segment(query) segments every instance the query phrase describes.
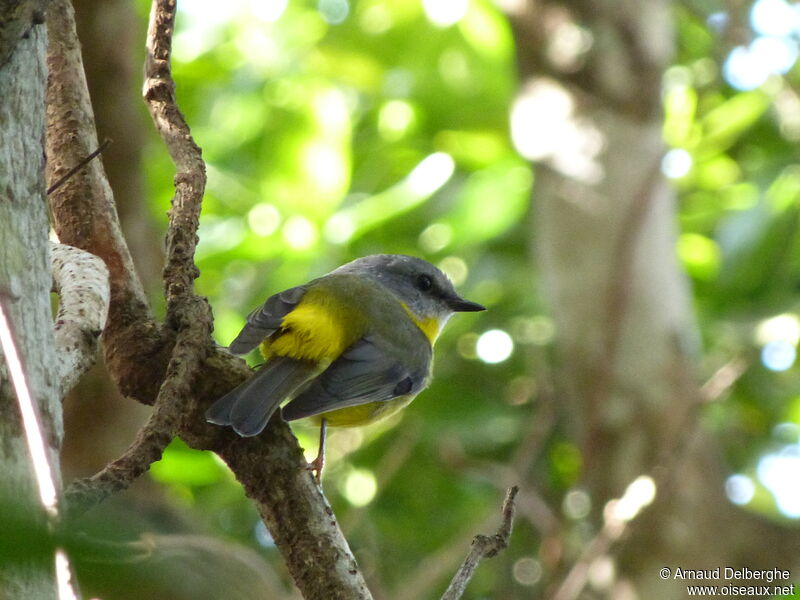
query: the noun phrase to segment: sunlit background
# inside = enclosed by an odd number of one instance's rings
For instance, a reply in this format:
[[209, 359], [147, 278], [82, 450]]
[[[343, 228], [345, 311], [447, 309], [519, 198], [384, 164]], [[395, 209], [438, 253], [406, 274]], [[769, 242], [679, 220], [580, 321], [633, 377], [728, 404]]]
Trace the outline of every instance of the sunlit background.
[[[324, 487], [368, 576], [380, 573], [390, 590], [455, 537], [467, 539], [497, 510], [504, 485], [502, 469], [531, 425], [544, 417], [539, 395], [550, 386], [556, 329], [542, 300], [531, 260], [530, 194], [535, 182], [528, 161], [543, 163], [579, 181], [593, 183], [604, 177], [597, 160], [604, 142], [591, 123], [580, 120], [570, 95], [547, 77], [518, 88], [512, 34], [503, 13], [490, 0], [318, 0], [193, 0], [179, 3], [174, 68], [180, 102], [208, 164], [208, 185], [200, 231], [198, 288], [214, 306], [216, 341], [227, 346], [249, 312], [268, 295], [318, 276], [355, 257], [380, 251], [421, 255], [444, 269], [465, 296], [488, 306], [489, 312], [454, 316], [436, 347], [435, 383], [402, 414], [370, 427], [331, 432]], [[747, 10], [747, 31], [737, 39], [721, 39], [732, 16], [726, 12], [696, 13], [675, 5], [678, 52], [663, 80], [665, 154], [661, 170], [677, 191], [680, 234], [675, 252], [692, 281], [705, 352], [697, 376], [705, 380], [733, 360], [745, 364], [744, 373], [728, 393], [703, 407], [703, 423], [720, 438], [731, 471], [724, 488], [730, 502], [773, 519], [800, 519], [800, 379], [796, 359], [800, 330], [798, 218], [800, 115], [797, 69], [800, 7], [781, 0], [758, 0]], [[268, 533], [227, 469], [212, 454], [193, 451], [176, 440], [149, 475], [168, 489], [170, 500], [218, 534], [253, 546], [269, 558], [277, 557]], [[530, 472], [548, 500], [579, 533], [591, 511], [601, 509], [609, 522], [629, 520], [654, 499], [655, 482], [643, 475], [612, 505], [600, 508], [579, 484], [583, 457], [565, 432], [556, 427]], [[503, 569], [480, 571], [471, 598], [506, 589], [508, 597], [523, 597], [542, 582], [543, 568], [537, 557], [540, 533], [522, 518]], [[159, 141], [152, 139], [144, 156], [153, 217], [161, 224], [171, 195], [172, 167]], [[579, 62], [595, 41], [587, 30], [566, 20], [549, 54], [564, 69]], [[310, 458], [316, 453], [317, 430], [292, 425]], [[447, 503], [446, 513], [430, 511], [431, 502]]]

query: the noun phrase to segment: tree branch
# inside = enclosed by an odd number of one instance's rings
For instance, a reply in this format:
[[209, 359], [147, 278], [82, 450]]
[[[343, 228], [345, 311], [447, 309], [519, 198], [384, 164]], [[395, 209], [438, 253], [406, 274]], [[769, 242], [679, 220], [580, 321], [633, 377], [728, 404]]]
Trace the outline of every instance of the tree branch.
[[441, 600], [458, 600], [462, 596], [478, 565], [486, 558], [491, 558], [507, 547], [512, 530], [516, 496], [519, 490], [516, 485], [507, 490], [502, 509], [503, 520], [496, 534], [489, 536], [479, 534], [474, 538], [470, 552], [453, 578], [443, 596]]
[[74, 517], [94, 507], [112, 494], [127, 488], [140, 476], [147, 471], [152, 463], [160, 460], [164, 450], [175, 435], [176, 427], [181, 415], [194, 397], [192, 390], [207, 350], [210, 333], [210, 309], [204, 299], [194, 297], [193, 302], [186, 302], [181, 309], [182, 320], [181, 327], [167, 371], [167, 375], [159, 392], [153, 412], [144, 427], [139, 431], [135, 440], [122, 456], [91, 477], [73, 482], [65, 492], [70, 517]]
[[112, 142], [107, 137], [100, 146], [70, 169], [60, 178], [49, 186], [46, 192], [48, 196], [55, 191], [71, 177], [90, 162], [92, 160], [101, 154], [108, 146]]
[[[103, 260], [109, 269], [110, 292], [109, 314], [103, 336], [106, 364], [124, 394], [147, 404], [153, 403], [161, 383], [171, 347], [171, 332], [165, 331], [154, 321], [121, 230], [112, 193], [102, 165], [102, 159], [92, 161], [58, 188], [49, 196], [54, 228], [61, 242], [87, 251]], [[46, 175], [51, 185], [98, 147], [94, 117], [85, 77], [79, 43], [75, 30], [74, 12], [69, 0], [52, 0], [48, 7], [47, 23], [49, 40], [47, 61], [48, 67], [46, 149], [47, 158]]]
[[170, 323], [174, 317], [180, 297], [191, 292], [193, 282], [199, 274], [193, 260], [197, 239], [200, 209], [206, 182], [205, 165], [201, 156], [201, 150], [193, 140], [189, 127], [178, 107], [175, 96], [175, 85], [171, 75], [170, 60], [172, 39], [175, 23], [176, 0], [161, 0], [152, 2], [147, 38], [145, 69], [144, 98], [156, 128], [165, 144], [176, 167], [175, 191], [169, 216], [170, 221], [166, 240], [167, 254], [164, 272], [165, 294], [167, 301], [167, 319]]
[[108, 311], [109, 295], [108, 270], [100, 259], [84, 251], [65, 245], [51, 243], [51, 259], [53, 270], [53, 289], [59, 296], [59, 309], [56, 317], [54, 339], [57, 362], [55, 370], [60, 382], [60, 397], [62, 398], [69, 392], [79, 379], [95, 362], [98, 338], [105, 324]]

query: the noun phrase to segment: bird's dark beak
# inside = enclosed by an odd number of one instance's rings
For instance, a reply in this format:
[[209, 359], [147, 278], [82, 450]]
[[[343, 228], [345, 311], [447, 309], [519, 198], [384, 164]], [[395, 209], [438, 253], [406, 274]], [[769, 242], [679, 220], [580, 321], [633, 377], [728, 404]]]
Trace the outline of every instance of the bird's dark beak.
[[477, 312], [486, 310], [486, 307], [480, 304], [462, 298], [456, 295], [455, 297], [448, 299], [448, 306], [455, 312]]

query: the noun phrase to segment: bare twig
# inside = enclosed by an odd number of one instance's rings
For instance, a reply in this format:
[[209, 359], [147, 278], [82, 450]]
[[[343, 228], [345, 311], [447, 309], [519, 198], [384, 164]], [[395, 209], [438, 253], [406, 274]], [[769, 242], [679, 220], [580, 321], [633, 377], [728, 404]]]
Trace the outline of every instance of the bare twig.
[[140, 476], [149, 470], [151, 464], [160, 459], [164, 450], [173, 437], [169, 419], [165, 419], [163, 414], [156, 409], [144, 427], [139, 431], [135, 440], [122, 455], [91, 477], [74, 481], [69, 485], [64, 494], [67, 502], [67, 513], [70, 518], [75, 518], [99, 504], [113, 494], [127, 488]]
[[170, 222], [166, 240], [167, 253], [164, 277], [168, 324], [174, 318], [180, 296], [191, 291], [193, 280], [200, 274], [193, 262], [201, 204], [206, 182], [205, 165], [201, 156], [201, 151], [192, 138], [188, 125], [177, 106], [175, 95], [175, 85], [171, 75], [170, 60], [172, 38], [175, 22], [176, 0], [156, 0], [152, 2], [147, 39], [147, 53], [145, 65], [145, 80], [143, 94], [155, 126], [162, 138], [177, 169], [175, 177], [175, 191], [169, 216]]
[[100, 146], [68, 171], [60, 178], [56, 182], [49, 186], [46, 192], [48, 196], [55, 191], [64, 183], [92, 160], [98, 156], [110, 144], [111, 140], [106, 138]]
[[750, 365], [747, 361], [741, 358], [734, 358], [718, 369], [700, 388], [700, 401], [704, 403], [711, 403], [717, 400], [731, 388], [747, 370]]
[[477, 567], [483, 559], [492, 557], [507, 547], [512, 530], [515, 504], [515, 498], [519, 490], [516, 485], [508, 489], [502, 508], [502, 521], [497, 533], [491, 536], [479, 535], [475, 536], [470, 552], [455, 575], [442, 597], [442, 600], [457, 600], [462, 596]]
[[60, 394], [62, 399], [82, 376], [95, 362], [98, 338], [105, 324], [108, 310], [109, 295], [108, 270], [100, 259], [82, 250], [61, 244], [51, 244], [51, 260], [53, 268], [53, 289], [59, 296], [59, 307], [55, 323], [55, 346], [57, 359], [56, 372], [60, 381]]

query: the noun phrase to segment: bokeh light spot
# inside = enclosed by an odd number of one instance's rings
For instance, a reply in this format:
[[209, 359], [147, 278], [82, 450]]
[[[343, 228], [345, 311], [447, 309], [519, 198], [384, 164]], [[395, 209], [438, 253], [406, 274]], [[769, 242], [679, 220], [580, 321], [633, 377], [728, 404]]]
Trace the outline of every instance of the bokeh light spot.
[[512, 573], [515, 581], [521, 585], [528, 586], [535, 586], [541, 579], [543, 572], [541, 564], [535, 559], [531, 557], [525, 557], [516, 560], [512, 568]]
[[453, 159], [449, 154], [442, 152], [438, 152], [428, 156], [419, 163], [410, 173], [407, 178], [407, 183], [413, 194], [420, 196], [427, 196], [433, 193], [448, 181], [454, 172], [455, 167], [455, 163]]
[[344, 481], [342, 491], [343, 496], [354, 506], [364, 506], [370, 503], [375, 496], [377, 489], [377, 482], [374, 475], [371, 471], [364, 469], [354, 469], [348, 473]]
[[282, 16], [287, 6], [288, 0], [249, 0], [248, 5], [249, 12], [261, 21], [270, 22], [275, 22]]
[[258, 203], [248, 213], [247, 217], [249, 227], [257, 234], [261, 236], [268, 236], [274, 233], [279, 227], [281, 218], [278, 210], [274, 205], [267, 203]]
[[505, 361], [511, 356], [514, 346], [511, 336], [503, 330], [493, 329], [484, 333], [477, 339], [476, 350], [478, 358], [484, 362], [491, 364], [499, 363]]
[[759, 462], [757, 468], [757, 475], [759, 480], [772, 494], [779, 510], [784, 515], [791, 518], [800, 518], [800, 478], [796, 477], [800, 469], [800, 446], [792, 445], [786, 447], [779, 452], [765, 455]]
[[380, 35], [386, 32], [392, 27], [393, 23], [392, 15], [386, 6], [382, 4], [375, 4], [363, 10], [359, 17], [359, 26], [367, 33], [373, 35]]
[[330, 24], [341, 24], [347, 17], [351, 8], [347, 0], [319, 0], [318, 5], [318, 10], [323, 19]]
[[576, 520], [583, 519], [587, 517], [591, 509], [591, 497], [583, 490], [572, 490], [565, 495], [562, 506], [565, 515], [571, 519]]
[[460, 286], [466, 281], [469, 271], [467, 264], [464, 260], [456, 256], [447, 256], [439, 262], [438, 267], [448, 276], [455, 286]]
[[453, 231], [450, 225], [442, 223], [433, 223], [426, 228], [419, 236], [419, 245], [425, 252], [432, 253], [439, 252], [452, 242], [453, 235]]
[[734, 87], [742, 91], [755, 89], [765, 82], [769, 74], [762, 66], [754, 55], [750, 52], [749, 48], [742, 46], [738, 46], [731, 51], [723, 66], [723, 72], [726, 80]]
[[793, 66], [797, 59], [798, 55], [797, 41], [781, 37], [763, 36], [757, 38], [751, 43], [750, 48], [751, 52], [762, 62], [763, 68], [772, 73], [784, 74]]
[[344, 157], [337, 147], [321, 140], [317, 140], [307, 144], [303, 150], [302, 159], [304, 170], [317, 189], [320, 194], [337, 194], [346, 188], [348, 174], [348, 166]]
[[402, 100], [391, 100], [383, 105], [380, 110], [378, 116], [378, 127], [381, 137], [390, 141], [395, 141], [403, 137], [407, 132], [414, 120], [415, 116], [414, 109], [410, 103]]
[[355, 231], [355, 225], [352, 219], [349, 215], [339, 213], [332, 216], [326, 223], [324, 228], [326, 240], [336, 244], [344, 244], [350, 239]]
[[643, 475], [636, 478], [626, 489], [622, 497], [617, 500], [609, 501], [606, 506], [604, 512], [606, 519], [622, 522], [628, 522], [635, 518], [643, 508], [649, 505], [654, 500], [657, 490], [655, 482], [649, 475]]
[[751, 23], [754, 29], [759, 33], [763, 35], [776, 36], [790, 36], [798, 26], [798, 14], [788, 3], [783, 0], [758, 0], [753, 5], [750, 16]]
[[788, 370], [795, 362], [797, 353], [796, 349], [792, 344], [785, 340], [776, 340], [768, 343], [761, 349], [761, 359], [762, 363], [767, 369], [778, 372]]
[[773, 341], [784, 340], [796, 346], [800, 340], [800, 320], [795, 314], [789, 313], [784, 313], [760, 322], [757, 327], [755, 333], [755, 340], [761, 346]]
[[755, 492], [755, 484], [751, 478], [745, 475], [739, 474], [729, 476], [725, 483], [725, 488], [726, 494], [730, 501], [738, 505], [747, 505], [752, 499]]
[[698, 279], [705, 280], [713, 279], [718, 273], [722, 258], [720, 248], [715, 241], [705, 236], [691, 232], [687, 232], [680, 235], [677, 242], [677, 253], [684, 265], [692, 276]]
[[555, 326], [552, 319], [544, 315], [538, 315], [531, 317], [517, 317], [512, 322], [512, 329], [513, 337], [520, 342], [526, 344], [531, 344], [539, 346], [544, 346], [552, 342], [555, 335]]
[[293, 249], [298, 250], [308, 249], [316, 243], [318, 235], [316, 226], [306, 218], [298, 215], [289, 218], [286, 222], [283, 228], [283, 234], [287, 244]]
[[689, 173], [693, 164], [693, 160], [690, 153], [684, 149], [679, 148], [675, 148], [666, 153], [662, 160], [661, 167], [662, 173], [667, 177], [671, 179], [677, 179], [682, 177]]
[[469, 5], [469, 0], [423, 0], [423, 7], [430, 22], [439, 27], [448, 27], [458, 22], [466, 15]]

